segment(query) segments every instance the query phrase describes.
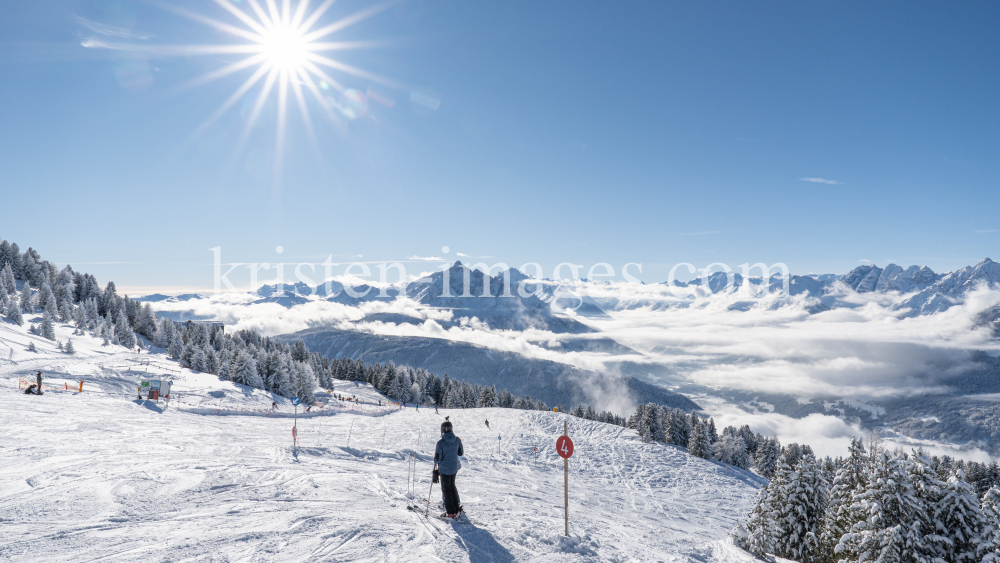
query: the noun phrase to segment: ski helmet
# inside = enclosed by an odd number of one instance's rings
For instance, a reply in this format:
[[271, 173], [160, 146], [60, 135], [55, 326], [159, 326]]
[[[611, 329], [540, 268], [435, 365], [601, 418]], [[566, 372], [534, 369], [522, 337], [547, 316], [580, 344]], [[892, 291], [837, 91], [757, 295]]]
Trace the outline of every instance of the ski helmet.
[[446, 420], [446, 421], [441, 424], [441, 430], [442, 434], [447, 432], [451, 432], [453, 431], [453, 427], [451, 422]]

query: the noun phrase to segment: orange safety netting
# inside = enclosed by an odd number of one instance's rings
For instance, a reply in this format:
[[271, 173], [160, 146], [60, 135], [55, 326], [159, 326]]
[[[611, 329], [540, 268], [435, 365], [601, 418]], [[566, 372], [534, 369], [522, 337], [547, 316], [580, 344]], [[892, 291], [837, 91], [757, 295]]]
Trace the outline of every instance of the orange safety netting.
[[[68, 383], [64, 382], [62, 386], [54, 385], [50, 385], [43, 382], [42, 390], [59, 391], [66, 391], [83, 392], [83, 381], [81, 378], [79, 386], [75, 385], [71, 388]], [[32, 385], [36, 385], [36, 381], [30, 380], [20, 377], [18, 379], [18, 390], [26, 389]]]

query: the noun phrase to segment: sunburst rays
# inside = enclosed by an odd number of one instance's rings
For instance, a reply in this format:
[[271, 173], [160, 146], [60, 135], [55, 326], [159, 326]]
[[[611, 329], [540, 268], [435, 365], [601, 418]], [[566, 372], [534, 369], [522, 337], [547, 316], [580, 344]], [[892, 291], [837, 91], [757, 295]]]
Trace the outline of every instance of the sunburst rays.
[[202, 135], [244, 98], [250, 97], [252, 105], [236, 147], [236, 155], [241, 153], [270, 99], [277, 98], [274, 174], [276, 181], [280, 181], [284, 161], [289, 105], [295, 104], [310, 140], [315, 144], [316, 138], [309, 108], [311, 98], [330, 119], [340, 121], [323, 92], [329, 89], [343, 93], [347, 88], [330, 74], [341, 74], [397, 89], [406, 88], [394, 81], [337, 60], [331, 53], [374, 46], [379, 42], [335, 41], [336, 34], [393, 6], [397, 1], [380, 3], [324, 25], [324, 20], [335, 0], [326, 0], [310, 10], [310, 0], [245, 0], [238, 5], [231, 0], [211, 0], [229, 15], [228, 21], [162, 2], [153, 2], [163, 9], [212, 28], [232, 38], [232, 43], [178, 45], [133, 43], [88, 39], [83, 46], [135, 52], [150, 58], [207, 55], [246, 55], [238, 60], [180, 83], [170, 90], [176, 93], [189, 90], [241, 73], [250, 73], [230, 96], [195, 129], [194, 137]]

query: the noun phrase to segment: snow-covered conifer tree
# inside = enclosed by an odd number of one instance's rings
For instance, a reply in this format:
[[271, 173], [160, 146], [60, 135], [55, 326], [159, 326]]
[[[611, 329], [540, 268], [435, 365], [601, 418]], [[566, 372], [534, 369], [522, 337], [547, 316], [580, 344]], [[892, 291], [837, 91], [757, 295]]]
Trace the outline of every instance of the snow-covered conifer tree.
[[41, 326], [41, 336], [51, 341], [55, 341], [55, 332], [53, 319], [49, 312], [45, 310]]
[[918, 513], [923, 507], [917, 498], [905, 466], [906, 461], [903, 455], [875, 449], [876, 455], [866, 489], [856, 495], [852, 509], [865, 515], [865, 519], [853, 525], [852, 530], [843, 536], [835, 550], [842, 560], [850, 563], [869, 561], [901, 562], [910, 560], [905, 554], [922, 554], [927, 552], [924, 534], [918, 527], [910, 525], [920, 519]]
[[310, 405], [316, 402], [315, 394], [316, 380], [314, 371], [308, 363], [302, 362], [295, 362], [294, 376], [295, 388], [295, 392], [303, 404]]
[[760, 442], [754, 460], [754, 467], [758, 474], [766, 478], [770, 479], [776, 468], [778, 460], [781, 455], [781, 447], [776, 437], [766, 438]]
[[821, 530], [828, 492], [819, 467], [812, 455], [804, 455], [794, 470], [787, 473], [787, 482], [784, 489], [783, 501], [780, 505], [774, 505], [780, 515], [776, 520], [775, 554], [802, 563], [813, 563], [819, 560]]
[[1000, 563], [1000, 488], [994, 484], [984, 495], [981, 502], [981, 509], [984, 519], [984, 525], [977, 551], [977, 556], [981, 563]]
[[236, 358], [232, 378], [234, 382], [254, 388], [262, 388], [263, 383], [258, 373], [256, 359], [249, 353], [244, 351], [239, 353]]
[[769, 492], [767, 486], [759, 491], [756, 503], [749, 516], [743, 530], [737, 529], [734, 539], [741, 548], [762, 559], [774, 551], [774, 541], [775, 533], [773, 513], [769, 498]]
[[715, 444], [719, 440], [719, 436], [717, 432], [716, 426], [713, 418], [709, 418], [707, 424], [707, 431], [709, 439], [710, 444]]
[[12, 295], [16, 294], [16, 285], [13, 271], [10, 263], [7, 263], [0, 272], [0, 285], [2, 285], [8, 295]]
[[154, 340], [157, 332], [157, 323], [156, 316], [149, 303], [144, 303], [139, 311], [135, 331], [150, 340]]
[[835, 472], [830, 491], [821, 537], [822, 560], [828, 563], [834, 563], [840, 558], [833, 551], [845, 533], [850, 531], [854, 524], [864, 519], [864, 514], [852, 509], [855, 495], [863, 489], [865, 484], [866, 452], [861, 439], [852, 436], [848, 456]]
[[184, 347], [181, 339], [179, 335], [175, 333], [172, 339], [169, 344], [167, 352], [170, 357], [176, 360], [180, 360], [181, 356], [182, 356], [184, 351]]
[[86, 317], [86, 313], [83, 304], [81, 304], [74, 308], [73, 318], [75, 327], [79, 330], [85, 330], [88, 325]]
[[33, 352], [37, 352], [37, 349], [35, 344], [34, 341], [30, 341], [26, 351]]
[[207, 372], [207, 358], [202, 348], [191, 346], [192, 350], [190, 364], [192, 370], [200, 372]]
[[942, 492], [942, 497], [934, 512], [938, 528], [937, 533], [945, 536], [947, 549], [941, 554], [947, 563], [979, 563], [980, 559], [976, 554], [984, 530], [989, 526], [972, 486], [965, 482], [963, 471], [959, 469], [950, 476]]
[[19, 326], [23, 326], [24, 321], [20, 306], [14, 297], [8, 299], [8, 300], [4, 314]]
[[130, 326], [123, 307], [118, 310], [118, 312], [115, 324], [115, 332], [120, 345], [130, 349], [136, 347], [136, 337]]
[[32, 302], [30, 288], [28, 284], [24, 282], [22, 293], [20, 299], [19, 305], [22, 312], [30, 314], [34, 312], [34, 308]]
[[680, 446], [686, 447], [689, 438], [688, 433], [689, 428], [687, 422], [686, 417], [680, 409], [676, 408], [671, 411], [669, 430], [667, 433], [669, 443]]
[[[916, 520], [910, 523], [911, 527], [924, 535], [924, 541], [917, 555], [928, 559], [943, 558], [947, 559], [947, 554], [953, 550], [946, 533], [940, 529], [940, 522], [937, 517], [937, 512], [945, 493], [946, 483], [939, 479], [932, 466], [931, 460], [919, 449], [905, 459], [904, 465], [919, 506], [916, 512]], [[975, 503], [978, 510], [978, 498]]]
[[749, 469], [750, 465], [750, 461], [742, 435], [735, 432], [724, 432], [722, 436], [713, 446], [714, 458], [722, 463], [743, 469]]
[[64, 352], [67, 354], [72, 355], [76, 352], [71, 339], [68, 339], [66, 344], [64, 348]]

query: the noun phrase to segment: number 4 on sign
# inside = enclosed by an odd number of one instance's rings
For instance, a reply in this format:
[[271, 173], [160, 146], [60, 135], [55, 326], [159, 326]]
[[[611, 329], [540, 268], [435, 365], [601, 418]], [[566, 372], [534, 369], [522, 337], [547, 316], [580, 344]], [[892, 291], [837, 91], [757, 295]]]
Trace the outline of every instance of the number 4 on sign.
[[574, 449], [574, 445], [571, 439], [567, 436], [560, 436], [557, 441], [556, 447], [558, 453], [562, 458], [567, 459], [572, 456]]

